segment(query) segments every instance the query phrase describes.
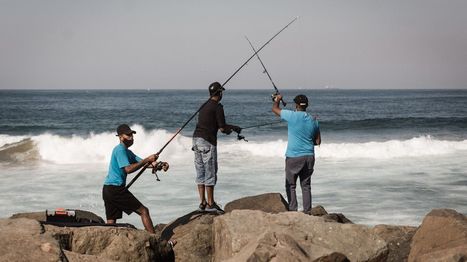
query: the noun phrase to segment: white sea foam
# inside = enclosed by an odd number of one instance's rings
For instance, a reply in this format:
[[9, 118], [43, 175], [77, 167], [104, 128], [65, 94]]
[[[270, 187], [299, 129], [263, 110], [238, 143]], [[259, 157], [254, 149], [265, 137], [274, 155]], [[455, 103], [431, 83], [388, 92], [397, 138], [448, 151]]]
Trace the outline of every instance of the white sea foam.
[[[360, 158], [385, 160], [394, 158], [409, 157], [441, 156], [467, 151], [467, 140], [459, 141], [438, 140], [425, 135], [406, 140], [393, 140], [378, 142], [347, 143], [324, 143], [320, 146], [315, 148], [317, 158], [341, 160]], [[111, 151], [118, 141], [114, 134], [105, 132], [98, 134], [91, 133], [87, 136], [62, 136], [51, 134], [44, 134], [31, 137], [37, 148], [40, 158], [44, 161], [57, 164], [108, 163]], [[254, 161], [255, 158], [272, 157], [283, 158], [287, 145], [287, 141], [279, 139], [275, 141], [263, 142], [257, 142], [250, 140], [250, 142], [237, 141], [231, 140], [223, 140], [219, 142], [219, 153], [242, 159], [247, 162]], [[141, 126], [135, 125], [131, 127], [137, 132], [132, 150], [140, 156], [144, 157], [158, 150], [174, 135], [165, 130], [146, 130]], [[191, 149], [191, 137], [179, 135], [165, 148], [161, 156], [166, 160], [178, 163], [191, 160], [193, 156]], [[20, 141], [26, 137], [22, 136], [14, 136], [0, 135], [0, 145], [9, 144]]]
[[357, 158], [380, 159], [387, 159], [403, 157], [411, 157], [434, 156], [453, 154], [462, 151], [467, 151], [467, 140], [459, 141], [455, 141], [439, 140], [433, 139], [429, 136], [421, 136], [406, 140], [393, 140], [381, 142], [349, 143], [335, 143], [325, 144], [316, 149], [318, 157], [341, 159]]
[[[42, 159], [49, 162], [61, 164], [94, 163], [104, 163], [109, 161], [110, 153], [118, 142], [114, 133], [101, 133], [99, 134], [91, 134], [86, 137], [75, 136], [67, 137], [49, 134], [45, 134], [32, 137], [39, 148], [39, 153]], [[173, 135], [164, 130], [153, 130], [149, 131], [145, 130], [139, 125], [135, 125], [131, 128], [136, 131], [135, 140], [134, 144], [131, 149], [141, 157], [145, 157], [150, 154], [154, 153], [162, 147]], [[190, 144], [191, 139], [182, 136], [178, 136], [170, 143], [170, 147], [166, 147], [164, 154], [165, 159], [174, 161], [179, 159], [188, 154], [191, 155], [189, 148], [191, 148]]]
[[[467, 155], [467, 141], [445, 141], [422, 136], [406, 140], [357, 143], [344, 142], [326, 143], [316, 148], [318, 159], [312, 181], [313, 203], [325, 206], [328, 211], [342, 213], [357, 223], [376, 224], [380, 223], [418, 225], [425, 214], [434, 208], [451, 208], [466, 213], [465, 172], [467, 165], [464, 160]], [[60, 207], [85, 209], [104, 216], [101, 188], [106, 174], [111, 150], [119, 142], [114, 133], [107, 132], [82, 136], [62, 136], [49, 134], [27, 137], [0, 136], [0, 144], [11, 144], [0, 150], [0, 161], [10, 161], [23, 164], [2, 165], [0, 169], [0, 217], [7, 217], [16, 212], [28, 212]], [[249, 142], [237, 141], [229, 137], [219, 140], [219, 179], [216, 188], [216, 201], [223, 204], [242, 197], [268, 192], [281, 192], [285, 197], [284, 182], [284, 155], [287, 141], [281, 140], [258, 142], [253, 139]], [[197, 208], [198, 196], [194, 180], [195, 172], [190, 137], [179, 135], [168, 145], [160, 158], [170, 162], [171, 168], [167, 173], [159, 172], [161, 181], [157, 182], [149, 171], [132, 186], [132, 191], [150, 209], [155, 221], [166, 223]], [[132, 128], [137, 131], [133, 151], [143, 157], [160, 149], [174, 134], [165, 130], [146, 130], [135, 124]], [[10, 157], [11, 153], [27, 157], [31, 150], [35, 152], [33, 160], [45, 165], [29, 165], [24, 157]], [[121, 222], [128, 222], [142, 227], [139, 216], [124, 216]], [[399, 210], [390, 213], [386, 210]], [[434, 155], [437, 161], [432, 161]]]

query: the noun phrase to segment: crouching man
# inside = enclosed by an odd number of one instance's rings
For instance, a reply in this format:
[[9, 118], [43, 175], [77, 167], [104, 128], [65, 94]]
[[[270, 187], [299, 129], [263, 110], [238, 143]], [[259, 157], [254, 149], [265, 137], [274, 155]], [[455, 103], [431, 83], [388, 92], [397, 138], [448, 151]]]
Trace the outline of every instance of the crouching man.
[[[123, 124], [117, 127], [117, 133], [120, 143], [113, 149], [110, 161], [108, 173], [105, 180], [103, 188], [103, 197], [106, 213], [107, 224], [115, 224], [118, 219], [122, 218], [122, 211], [129, 215], [134, 212], [140, 215], [143, 224], [147, 232], [154, 233], [154, 226], [148, 208], [143, 205], [126, 187], [126, 181], [127, 175], [140, 169], [146, 165], [155, 166], [158, 155], [154, 154], [150, 155], [144, 159], [137, 156], [128, 148], [132, 146], [133, 142], [133, 135], [137, 133], [130, 129], [129, 125]], [[168, 169], [168, 163], [162, 163], [164, 170]]]

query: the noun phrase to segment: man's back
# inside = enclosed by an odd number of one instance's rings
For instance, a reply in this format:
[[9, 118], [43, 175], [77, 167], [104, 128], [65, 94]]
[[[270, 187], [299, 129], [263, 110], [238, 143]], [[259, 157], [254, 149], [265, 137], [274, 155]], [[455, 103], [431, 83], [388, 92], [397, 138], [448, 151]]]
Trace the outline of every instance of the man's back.
[[319, 127], [317, 122], [308, 114], [304, 111], [294, 111], [283, 109], [281, 112], [281, 118], [288, 122], [288, 142], [286, 154], [287, 158], [288, 157], [310, 156], [314, 155], [314, 140], [316, 136], [319, 131]]
[[193, 137], [200, 137], [204, 139], [213, 145], [217, 145], [217, 133], [218, 129], [225, 126], [225, 118], [223, 109], [222, 105], [217, 102], [211, 99], [199, 112], [198, 121], [196, 128], [194, 132]]

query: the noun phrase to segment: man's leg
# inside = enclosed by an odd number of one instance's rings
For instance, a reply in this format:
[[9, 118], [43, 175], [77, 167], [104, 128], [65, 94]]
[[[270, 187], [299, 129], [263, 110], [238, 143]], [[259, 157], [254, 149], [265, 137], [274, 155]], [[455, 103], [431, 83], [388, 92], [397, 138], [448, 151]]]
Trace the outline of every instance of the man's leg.
[[196, 182], [200, 200], [200, 209], [203, 210], [202, 205], [206, 203], [205, 188], [206, 173], [205, 162], [205, 157], [204, 155], [210, 151], [209, 145], [204, 139], [200, 138], [193, 138], [193, 145], [192, 149], [194, 152], [194, 161], [196, 173], [196, 177], [195, 182]]
[[217, 159], [217, 147], [213, 145], [209, 144], [209, 153], [205, 154], [203, 157], [204, 164], [205, 168], [205, 185], [207, 196], [207, 202], [209, 206], [213, 206], [215, 202], [214, 195], [214, 186], [216, 185], [217, 181], [217, 172], [218, 168]]
[[116, 219], [107, 219], [106, 224], [115, 224], [116, 223]]
[[[135, 211], [141, 216], [142, 221], [146, 231], [153, 234], [155, 233], [154, 227], [148, 208], [147, 208], [143, 205]], [[169, 244], [171, 250], [177, 243], [177, 241], [175, 240], [170, 240], [166, 243]]]
[[207, 202], [211, 207], [214, 202], [214, 186], [204, 186], [206, 187], [207, 195]]
[[289, 205], [289, 211], [297, 211], [298, 207], [297, 209], [296, 189], [296, 181], [297, 177], [295, 175], [286, 173], [286, 179], [285, 183], [286, 189], [287, 198]]
[[154, 226], [152, 220], [150, 216], [149, 211], [145, 206], [141, 206], [141, 207], [137, 209], [137, 213], [141, 216], [142, 222], [145, 228], [145, 230], [149, 232], [150, 233], [155, 233]]
[[302, 191], [303, 207], [303, 212], [309, 212], [311, 209], [311, 176], [312, 170], [311, 172], [306, 168], [304, 168], [300, 174], [300, 183]]
[[285, 163], [286, 180], [285, 182], [287, 197], [289, 205], [289, 211], [297, 211], [298, 209], [297, 205], [296, 190], [296, 182], [299, 174], [304, 167], [305, 162], [305, 158], [301, 157], [287, 157]]
[[204, 184], [198, 184], [197, 187], [198, 187], [198, 191], [200, 200], [200, 203], [206, 203], [205, 188]]
[[307, 157], [305, 165], [301, 171], [300, 174], [300, 182], [302, 191], [303, 205], [303, 211], [306, 213], [311, 211], [312, 205], [311, 184], [311, 177], [313, 173], [314, 169], [314, 161], [315, 163], [314, 157]]

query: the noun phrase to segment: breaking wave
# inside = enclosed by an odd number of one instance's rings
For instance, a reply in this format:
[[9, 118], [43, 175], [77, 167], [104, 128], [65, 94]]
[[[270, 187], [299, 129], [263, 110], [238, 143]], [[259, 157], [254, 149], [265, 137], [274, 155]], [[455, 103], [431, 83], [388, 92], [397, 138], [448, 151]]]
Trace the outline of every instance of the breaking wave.
[[[11, 164], [22, 162], [34, 160], [39, 160], [40, 158], [38, 148], [33, 140], [29, 138], [25, 138], [16, 142], [2, 143], [2, 146], [0, 148], [0, 162], [13, 163]], [[9, 141], [14, 141], [13, 139]]]
[[[23, 161], [43, 161], [58, 164], [105, 163], [109, 162], [110, 152], [118, 141], [115, 134], [108, 132], [97, 134], [90, 134], [86, 136], [63, 136], [46, 133], [32, 137], [0, 135], [0, 163], [15, 163]], [[324, 143], [319, 147], [315, 148], [317, 158], [341, 160], [358, 158], [377, 159], [387, 159], [403, 157], [414, 157], [435, 156], [467, 152], [467, 140], [459, 141], [438, 140], [428, 136], [421, 136], [406, 140], [393, 140], [378, 142], [344, 143]], [[249, 162], [254, 158], [283, 157], [288, 141], [278, 140], [266, 142], [223, 141], [219, 142], [219, 156], [235, 156]], [[144, 157], [159, 150], [174, 134], [164, 130], [146, 130], [141, 126], [135, 125], [131, 127], [137, 132], [132, 150], [140, 156]], [[161, 159], [177, 163], [192, 163], [191, 137], [179, 135], [166, 148], [162, 154]]]

